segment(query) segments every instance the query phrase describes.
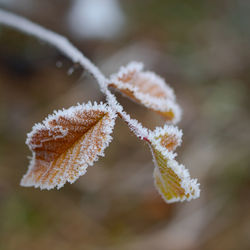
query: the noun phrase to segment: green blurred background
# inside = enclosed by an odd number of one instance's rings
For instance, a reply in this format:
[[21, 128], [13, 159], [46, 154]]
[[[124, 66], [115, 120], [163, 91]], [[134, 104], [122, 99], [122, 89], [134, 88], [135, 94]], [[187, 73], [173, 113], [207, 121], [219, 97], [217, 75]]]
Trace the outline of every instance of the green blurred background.
[[[35, 122], [39, 122], [54, 110], [90, 100], [105, 101], [96, 83], [87, 72], [74, 65], [54, 48], [38, 40], [0, 25], [0, 250], [53, 249], [120, 250], [189, 250], [193, 249], [238, 250], [250, 249], [250, 153], [249, 149], [250, 135], [249, 95], [250, 81], [250, 39], [250, 1], [244, 0], [199, 1], [163, 0], [78, 0], [74, 1], [64, 0], [0, 0], [0, 7], [26, 17], [67, 37], [108, 75], [117, 71], [119, 67], [133, 60], [143, 61], [146, 68], [160, 74], [174, 88], [178, 101], [183, 109], [183, 118], [179, 125], [184, 133], [182, 146], [178, 150], [178, 158], [190, 171], [192, 177], [197, 177], [201, 185], [201, 198], [193, 201], [168, 205], [164, 203], [153, 186], [153, 166], [151, 154], [146, 145], [135, 138], [122, 121], [118, 120], [115, 128], [113, 141], [106, 151], [106, 156], [100, 160], [72, 185], [68, 184], [61, 190], [45, 191], [19, 186], [20, 179], [27, 169], [30, 153], [25, 143], [26, 136]], [[162, 119], [155, 114], [119, 96], [117, 96], [127, 111], [149, 128], [163, 124]]]

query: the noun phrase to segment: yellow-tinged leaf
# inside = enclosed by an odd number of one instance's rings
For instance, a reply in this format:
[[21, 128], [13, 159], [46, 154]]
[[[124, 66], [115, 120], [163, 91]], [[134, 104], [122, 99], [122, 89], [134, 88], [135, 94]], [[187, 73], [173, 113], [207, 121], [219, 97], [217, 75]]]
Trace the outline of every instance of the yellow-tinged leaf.
[[162, 152], [152, 147], [152, 151], [154, 159], [155, 165], [154, 173], [155, 185], [164, 200], [168, 203], [179, 201], [189, 200], [193, 199], [198, 198], [200, 193], [199, 186], [196, 179], [191, 179], [188, 170], [182, 165], [178, 164], [178, 162], [172, 158], [175, 157], [168, 152]]
[[122, 94], [136, 102], [143, 105], [148, 108], [160, 114], [167, 120], [175, 123], [179, 121], [181, 113], [179, 106], [175, 103], [175, 96], [173, 91], [165, 82], [161, 77], [152, 72], [148, 72], [142, 71], [143, 65], [139, 63], [132, 62], [125, 67], [122, 67], [118, 73], [111, 76], [109, 86], [119, 90]]
[[181, 165], [174, 159], [176, 155], [172, 152], [175, 148], [181, 144], [182, 132], [175, 127], [166, 125], [162, 128], [157, 128], [149, 134], [149, 138], [150, 145], [154, 160], [155, 165], [154, 174], [155, 185], [157, 189], [165, 201], [168, 203], [179, 201], [189, 200], [193, 199], [198, 198], [200, 193], [199, 186], [196, 179], [191, 179], [188, 170], [182, 165]]
[[85, 173], [88, 166], [98, 159], [98, 156], [103, 156], [103, 151], [108, 145], [112, 138], [110, 135], [113, 129], [116, 116], [112, 110], [103, 104], [91, 104], [90, 103], [69, 108], [69, 109], [56, 112], [43, 121], [41, 124], [36, 124], [28, 135], [26, 142], [33, 154], [28, 171], [23, 178], [21, 182], [21, 186], [34, 186], [43, 189], [51, 189], [55, 187], [60, 188], [67, 182], [73, 183], [77, 178]]

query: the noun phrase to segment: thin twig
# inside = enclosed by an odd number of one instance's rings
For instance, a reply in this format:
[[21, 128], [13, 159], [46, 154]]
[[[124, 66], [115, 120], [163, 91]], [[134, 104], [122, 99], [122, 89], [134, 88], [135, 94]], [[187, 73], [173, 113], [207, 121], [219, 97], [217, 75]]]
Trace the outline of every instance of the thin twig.
[[74, 63], [78, 63], [80, 65], [85, 69], [91, 73], [96, 80], [99, 85], [100, 89], [106, 96], [107, 101], [110, 107], [121, 116], [121, 117], [128, 125], [131, 130], [135, 135], [141, 139], [146, 138], [148, 134], [148, 130], [141, 125], [137, 120], [131, 119], [129, 115], [125, 112], [122, 105], [117, 101], [116, 97], [112, 94], [108, 88], [107, 84], [108, 80], [100, 70], [89, 59], [84, 56], [82, 52], [75, 47], [67, 38], [30, 21], [27, 19], [11, 13], [0, 9], [0, 23], [4, 25], [12, 27], [21, 31], [28, 34], [38, 38], [54, 46], [65, 55]]

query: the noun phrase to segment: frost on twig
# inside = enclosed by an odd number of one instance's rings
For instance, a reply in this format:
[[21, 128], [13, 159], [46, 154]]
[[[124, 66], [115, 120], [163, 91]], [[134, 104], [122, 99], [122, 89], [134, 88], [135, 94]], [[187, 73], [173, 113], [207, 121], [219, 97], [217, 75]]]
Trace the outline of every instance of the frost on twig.
[[28, 135], [26, 142], [33, 154], [27, 174], [23, 178], [21, 182], [21, 186], [34, 186], [43, 189], [50, 189], [55, 187], [59, 188], [63, 186], [66, 181], [73, 183], [77, 178], [85, 173], [88, 166], [98, 159], [98, 156], [104, 156], [103, 151], [109, 144], [112, 138], [110, 135], [113, 129], [116, 116], [112, 110], [103, 104], [89, 104], [75, 106], [65, 110], [55, 112], [43, 121], [43, 123], [36, 124]]
[[[111, 93], [107, 87], [108, 80], [102, 73], [88, 58], [84, 56], [82, 52], [78, 50], [75, 46], [68, 41], [68, 39], [58, 34], [28, 20], [24, 18], [0, 9], [0, 23], [14, 28], [38, 38], [54, 46], [70, 59], [72, 62], [77, 63], [91, 74], [96, 80], [99, 85], [100, 89], [106, 96], [107, 101], [110, 107], [116, 112], [121, 114], [122, 119], [124, 119], [133, 133], [138, 137], [141, 138], [145, 135], [145, 130], [143, 126], [139, 122], [135, 122], [123, 109], [122, 104], [118, 103], [115, 96]], [[138, 124], [137, 128], [134, 127], [134, 123]]]
[[168, 121], [175, 123], [179, 121], [181, 116], [181, 112], [179, 107], [175, 101], [175, 96], [173, 90], [167, 85], [163, 79], [154, 73], [147, 71], [143, 71], [143, 64], [136, 62], [130, 62], [126, 67], [122, 67], [117, 74], [113, 74], [110, 78], [109, 82], [109, 86], [119, 90], [122, 94], [136, 102], [143, 105], [152, 110], [155, 111], [161, 115]]

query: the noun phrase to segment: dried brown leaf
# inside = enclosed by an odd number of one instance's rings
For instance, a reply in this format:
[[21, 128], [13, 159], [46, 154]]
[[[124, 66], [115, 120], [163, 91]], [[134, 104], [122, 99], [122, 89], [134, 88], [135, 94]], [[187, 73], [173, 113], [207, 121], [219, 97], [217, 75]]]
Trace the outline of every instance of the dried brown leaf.
[[128, 97], [134, 101], [158, 113], [164, 117], [168, 121], [175, 123], [180, 120], [181, 112], [179, 107], [175, 101], [175, 96], [173, 91], [166, 83], [161, 77], [152, 72], [148, 72], [142, 71], [143, 65], [139, 63], [132, 62], [125, 67], [122, 67], [118, 73], [111, 76], [108, 86], [112, 87], [121, 92], [124, 96]]
[[69, 108], [69, 109], [56, 112], [41, 123], [34, 126], [32, 131], [28, 135], [26, 142], [33, 154], [28, 171], [23, 178], [21, 182], [21, 186], [34, 186], [43, 189], [50, 189], [55, 187], [60, 188], [67, 182], [73, 183], [77, 178], [85, 173], [88, 166], [98, 159], [98, 156], [103, 156], [103, 151], [108, 145], [112, 138], [110, 135], [114, 126], [114, 121], [116, 116], [112, 110], [103, 104], [98, 105], [89, 103]]

